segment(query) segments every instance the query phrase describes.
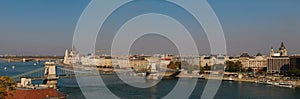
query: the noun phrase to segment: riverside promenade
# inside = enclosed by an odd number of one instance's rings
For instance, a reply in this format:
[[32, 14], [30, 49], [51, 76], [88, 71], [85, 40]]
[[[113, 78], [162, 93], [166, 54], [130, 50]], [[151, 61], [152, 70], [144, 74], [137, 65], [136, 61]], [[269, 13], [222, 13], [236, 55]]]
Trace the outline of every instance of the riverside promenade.
[[[266, 82], [268, 82], [268, 84], [279, 86], [277, 85], [280, 84], [285, 84], [289, 83], [287, 84], [292, 84], [292, 88], [296, 88], [294, 87], [300, 88], [300, 80], [296, 80], [286, 79], [290, 77], [280, 77], [274, 76], [258, 77], [248, 77], [242, 76], [238, 77], [234, 77], [230, 76], [232, 77], [226, 76], [221, 77], [215, 76], [211, 76], [208, 74], [203, 74], [203, 75], [199, 77], [202, 79], [207, 79], [207, 80], [211, 79], [215, 80], [232, 81], [243, 82], [256, 83], [267, 84]], [[195, 76], [193, 77], [189, 77], [192, 78], [198, 77], [200, 76]]]

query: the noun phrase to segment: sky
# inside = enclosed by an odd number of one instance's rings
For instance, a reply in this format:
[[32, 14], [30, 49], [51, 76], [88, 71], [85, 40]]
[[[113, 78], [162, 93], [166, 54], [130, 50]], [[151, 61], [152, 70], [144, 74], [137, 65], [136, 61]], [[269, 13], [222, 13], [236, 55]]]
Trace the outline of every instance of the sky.
[[[83, 11], [90, 1], [88, 0], [0, 0], [0, 54], [29, 55], [63, 55], [66, 48], [71, 49], [74, 31], [78, 20]], [[284, 42], [289, 54], [300, 54], [299, 38], [300, 36], [299, 30], [300, 24], [300, 0], [208, 0], [209, 3], [218, 17], [224, 31], [226, 42], [228, 55], [238, 55], [243, 52], [247, 52], [252, 55], [254, 55], [259, 52], [267, 55], [272, 45], [276, 49], [278, 49], [281, 42]], [[158, 35], [147, 35], [149, 36], [144, 36], [135, 41], [131, 48], [133, 53], [141, 53], [152, 54], [161, 52], [162, 53], [177, 53], [178, 51], [172, 41]], [[200, 54], [209, 54], [210, 50], [206, 34], [200, 31], [194, 38]], [[96, 48], [99, 49], [106, 50], [108, 45], [104, 45], [107, 39], [103, 39], [99, 36], [97, 39]], [[181, 15], [175, 10], [169, 10], [168, 13]], [[150, 22], [162, 24], [159, 20], [152, 20]], [[191, 23], [192, 27], [199, 28], [199, 26]], [[122, 19], [123, 15], [115, 18], [116, 19]], [[122, 13], [126, 16], [127, 13]], [[129, 13], [134, 13], [129, 11], [127, 12]], [[132, 9], [138, 9], [133, 7]]]

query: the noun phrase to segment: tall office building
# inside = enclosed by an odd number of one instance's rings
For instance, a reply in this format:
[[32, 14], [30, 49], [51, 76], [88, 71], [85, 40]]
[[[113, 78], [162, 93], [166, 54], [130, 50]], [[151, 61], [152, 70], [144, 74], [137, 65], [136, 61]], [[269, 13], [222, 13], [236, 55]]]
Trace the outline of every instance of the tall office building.
[[267, 58], [267, 64], [268, 64], [267, 68], [267, 72], [270, 73], [278, 73], [283, 72], [289, 70], [290, 59], [287, 54], [287, 51], [285, 47], [283, 41], [280, 46], [278, 51], [276, 53], [273, 48], [273, 47], [271, 48], [270, 53], [270, 57]]

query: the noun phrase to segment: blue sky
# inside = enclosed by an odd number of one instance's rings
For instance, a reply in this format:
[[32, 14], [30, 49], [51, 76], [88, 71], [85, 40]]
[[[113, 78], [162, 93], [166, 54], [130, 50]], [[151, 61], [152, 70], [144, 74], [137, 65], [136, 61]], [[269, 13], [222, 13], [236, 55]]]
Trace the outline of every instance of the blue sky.
[[[8, 54], [6, 53], [21, 55], [63, 55], [65, 48], [72, 48], [72, 43], [73, 33], [75, 29], [76, 23], [84, 9], [90, 1], [88, 0], [0, 0], [0, 54]], [[242, 52], [248, 52], [255, 55], [258, 51], [267, 54], [271, 46], [277, 49], [282, 41], [285, 43], [290, 55], [291, 54], [300, 53], [299, 40], [300, 35], [299, 31], [300, 23], [300, 13], [299, 0], [208, 0], [218, 17], [224, 30], [227, 43], [228, 55], [236, 55]], [[155, 49], [149, 47], [149, 45], [158, 47], [165, 52], [175, 48], [169, 41], [164, 38], [155, 36], [150, 36], [138, 40], [133, 51], [141, 48], [146, 49], [144, 53], [155, 53]], [[205, 54], [209, 53], [208, 44], [204, 34], [201, 34], [198, 38], [200, 53]], [[106, 47], [98, 46], [101, 49]], [[157, 44], [157, 42], [166, 42], [162, 43]], [[177, 50], [171, 50], [175, 52]]]

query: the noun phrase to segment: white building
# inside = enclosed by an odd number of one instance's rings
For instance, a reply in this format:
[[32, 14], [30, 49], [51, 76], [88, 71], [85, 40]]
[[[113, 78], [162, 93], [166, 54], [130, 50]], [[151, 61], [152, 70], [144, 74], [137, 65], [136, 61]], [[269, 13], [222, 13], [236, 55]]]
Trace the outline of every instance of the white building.
[[252, 68], [254, 72], [256, 72], [266, 67], [267, 67], [267, 57], [262, 55], [261, 53], [256, 54], [258, 55], [252, 56], [251, 56], [247, 53], [242, 53], [240, 56], [240, 57], [230, 59], [229, 61], [235, 61], [233, 62], [240, 61], [242, 63], [243, 67], [243, 69], [245, 69]]
[[200, 66], [203, 67], [207, 65], [210, 66], [212, 66], [216, 64], [225, 64], [225, 62], [230, 58], [228, 56], [222, 55], [211, 55], [209, 56], [200, 56]]
[[81, 64], [81, 58], [79, 53], [76, 49], [74, 46], [70, 52], [69, 54], [68, 49], [66, 49], [63, 63], [65, 64], [69, 64], [67, 65], [72, 64]]

